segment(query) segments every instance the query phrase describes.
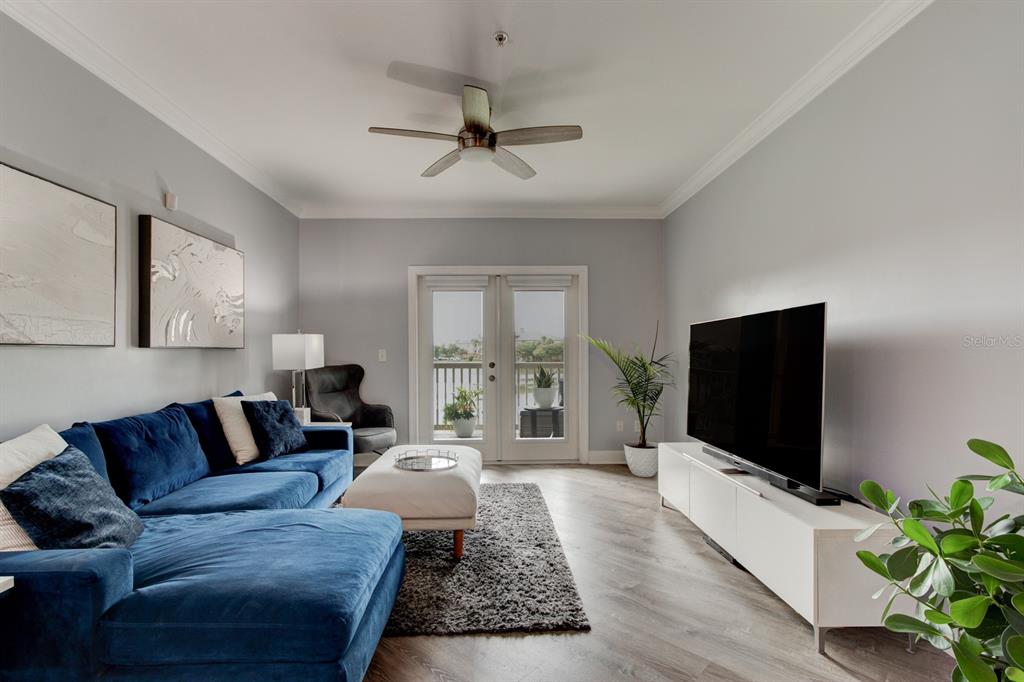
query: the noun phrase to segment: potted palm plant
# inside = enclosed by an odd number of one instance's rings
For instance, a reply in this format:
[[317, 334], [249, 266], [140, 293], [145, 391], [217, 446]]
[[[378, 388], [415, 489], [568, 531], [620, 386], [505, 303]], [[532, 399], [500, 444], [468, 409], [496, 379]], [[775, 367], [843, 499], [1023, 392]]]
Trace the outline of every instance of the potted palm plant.
[[639, 350], [629, 353], [600, 338], [584, 337], [594, 346], [603, 352], [619, 370], [620, 378], [613, 388], [613, 393], [619, 397], [619, 403], [635, 412], [639, 426], [639, 441], [634, 444], [623, 444], [627, 464], [632, 474], [642, 477], [650, 477], [656, 475], [658, 463], [656, 446], [647, 441], [647, 431], [651, 418], [658, 414], [658, 405], [665, 388], [675, 384], [669, 366], [672, 360], [671, 354], [655, 356], [658, 332], [656, 327], [655, 339], [649, 356]]
[[550, 408], [554, 402], [556, 390], [554, 386], [554, 373], [545, 369], [544, 367], [538, 367], [534, 374], [534, 388], [533, 392], [534, 400], [538, 407], [543, 408]]
[[451, 401], [444, 406], [444, 415], [446, 423], [452, 424], [458, 438], [468, 438], [473, 437], [477, 422], [476, 402], [482, 393], [479, 389], [471, 389], [460, 387], [453, 392]]

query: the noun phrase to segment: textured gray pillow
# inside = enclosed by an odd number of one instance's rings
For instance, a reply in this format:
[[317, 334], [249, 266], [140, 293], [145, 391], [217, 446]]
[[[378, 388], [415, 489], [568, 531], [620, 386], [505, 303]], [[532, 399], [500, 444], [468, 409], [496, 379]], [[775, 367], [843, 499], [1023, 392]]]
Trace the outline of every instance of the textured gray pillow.
[[0, 492], [0, 500], [18, 524], [40, 549], [60, 549], [126, 547], [132, 544], [144, 530], [141, 519], [119, 499], [110, 484], [98, 474], [86, 455], [73, 446], [68, 446], [63, 452], [29, 470]]

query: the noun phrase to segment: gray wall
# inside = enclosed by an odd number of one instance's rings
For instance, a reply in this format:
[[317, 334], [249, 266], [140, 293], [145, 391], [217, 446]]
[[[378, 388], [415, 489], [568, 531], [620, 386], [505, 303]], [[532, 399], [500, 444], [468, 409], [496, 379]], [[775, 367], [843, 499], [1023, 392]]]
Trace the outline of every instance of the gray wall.
[[[987, 470], [987, 464], [967, 451], [963, 442], [974, 436], [999, 441], [1024, 463], [1024, 94], [1024, 3], [957, 3], [940, 1], [925, 11], [756, 148], [666, 220], [667, 311], [673, 347], [685, 357], [690, 322], [824, 300], [829, 303], [826, 432], [826, 479], [846, 487], [872, 476], [905, 495], [926, 495], [925, 482], [944, 489], [955, 475]], [[670, 409], [669, 439], [685, 435], [685, 381]], [[968, 337], [986, 337], [982, 347], [972, 346]]]
[[[200, 399], [239, 387], [248, 392], [291, 385], [286, 374], [274, 374], [270, 368], [270, 333], [295, 329], [298, 319], [298, 220], [283, 208], [123, 96], [0, 13], [0, 160], [118, 205], [117, 339], [115, 348], [0, 347], [0, 440], [44, 422], [61, 429], [75, 420], [98, 420], [158, 408], [174, 400]], [[246, 256], [246, 350], [150, 350], [137, 348], [137, 218], [140, 213], [152, 214], [243, 250]], [[168, 188], [180, 196], [180, 210], [172, 213], [162, 209], [162, 193]]]
[[[590, 305], [590, 333], [623, 344], [650, 344], [661, 308], [661, 258], [662, 230], [661, 221], [464, 219], [454, 220], [301, 220], [300, 253], [301, 326], [305, 332], [324, 332], [328, 364], [355, 362], [368, 368], [363, 393], [368, 400], [392, 405], [402, 440], [408, 435], [407, 270], [409, 265], [589, 265]], [[631, 420], [608, 393], [615, 376], [607, 360], [590, 351], [590, 450], [620, 450], [623, 441], [633, 438]], [[377, 348], [388, 350], [387, 363], [377, 362]], [[615, 432], [616, 419], [626, 420], [626, 433]]]

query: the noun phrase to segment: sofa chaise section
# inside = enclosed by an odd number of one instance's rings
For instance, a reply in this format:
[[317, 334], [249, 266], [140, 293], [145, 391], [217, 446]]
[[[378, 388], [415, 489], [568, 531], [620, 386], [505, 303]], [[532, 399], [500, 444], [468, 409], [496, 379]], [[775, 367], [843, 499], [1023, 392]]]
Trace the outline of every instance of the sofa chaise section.
[[[400, 585], [404, 553], [400, 518], [392, 514], [367, 510], [286, 510], [237, 512], [225, 514], [147, 518], [145, 532], [131, 549], [134, 561], [134, 590], [110, 609], [99, 624], [99, 662], [132, 679], [165, 677], [174, 671], [207, 678], [229, 671], [236, 675], [248, 666], [272, 665], [296, 679], [360, 679], [366, 668], [347, 670], [341, 662], [351, 656], [368, 664]], [[365, 625], [373, 632], [360, 633]]]
[[0, 552], [0, 573], [15, 576], [17, 588], [0, 600], [0, 678], [15, 680], [87, 680], [95, 678], [137, 680], [237, 680], [290, 679], [348, 681], [362, 679], [395, 601], [405, 568], [400, 518], [384, 511], [334, 509], [330, 510], [261, 510], [186, 516], [146, 517], [146, 531], [130, 549], [107, 549]]

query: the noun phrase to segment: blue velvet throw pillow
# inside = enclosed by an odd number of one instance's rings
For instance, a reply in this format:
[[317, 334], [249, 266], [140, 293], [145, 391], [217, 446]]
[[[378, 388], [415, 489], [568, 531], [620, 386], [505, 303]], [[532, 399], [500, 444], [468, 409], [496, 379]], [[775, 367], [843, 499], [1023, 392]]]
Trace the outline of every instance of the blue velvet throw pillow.
[[143, 524], [139, 517], [120, 500], [109, 483], [99, 475], [87, 456], [74, 446], [68, 446], [63, 452], [31, 469], [0, 492], [0, 500], [18, 524], [40, 549], [76, 549], [129, 547], [143, 531]]
[[307, 448], [307, 442], [301, 426], [290, 403], [286, 401], [248, 401], [242, 400], [241, 404], [256, 444], [262, 457], [271, 458]]
[[[217, 471], [238, 466], [228, 443], [212, 399], [202, 401], [190, 403], [176, 403], [172, 404], [180, 407], [185, 411], [197, 434], [201, 448], [206, 456], [212, 471]], [[224, 397], [232, 397], [243, 396], [242, 392], [237, 390]]]
[[68, 445], [73, 445], [88, 457], [99, 475], [109, 481], [103, 448], [92, 425], [87, 422], [77, 422], [72, 427], [59, 433]]
[[109, 479], [114, 489], [130, 508], [137, 509], [210, 474], [210, 465], [200, 446], [199, 438], [184, 409], [179, 406], [169, 406], [158, 411], [93, 424], [106, 456]]

